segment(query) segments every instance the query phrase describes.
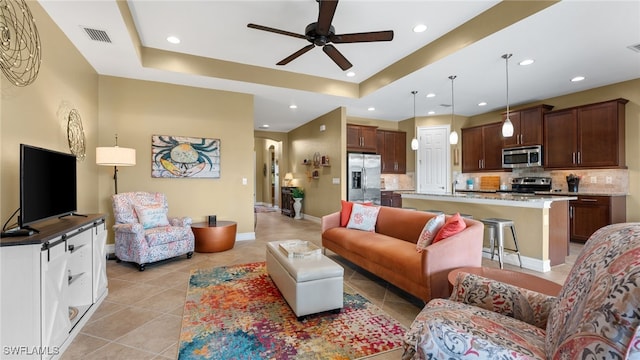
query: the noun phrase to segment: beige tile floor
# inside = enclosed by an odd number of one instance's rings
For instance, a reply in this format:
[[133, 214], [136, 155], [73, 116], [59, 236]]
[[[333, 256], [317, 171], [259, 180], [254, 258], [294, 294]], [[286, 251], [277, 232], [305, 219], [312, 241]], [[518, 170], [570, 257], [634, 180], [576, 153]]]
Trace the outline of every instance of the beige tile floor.
[[[190, 270], [265, 260], [265, 242], [284, 239], [299, 239], [321, 243], [320, 224], [307, 220], [296, 220], [281, 215], [277, 212], [257, 214], [256, 241], [238, 241], [232, 250], [219, 253], [195, 253], [192, 259], [180, 258], [147, 266], [145, 272], [140, 272], [131, 264], [108, 261], [107, 268], [109, 293], [107, 297], [63, 355], [62, 359], [128, 359], [176, 359], [184, 302]], [[328, 251], [328, 255], [345, 267], [345, 282], [407, 327], [423, 306], [422, 302], [406, 294], [385, 282], [346, 262], [336, 255]], [[528, 272], [562, 284], [581, 246], [573, 243], [566, 264], [554, 267], [549, 273]], [[402, 352], [398, 350], [373, 357], [377, 359], [398, 359]], [[497, 267], [497, 262], [485, 260], [483, 265]], [[507, 269], [520, 270], [516, 266], [504, 265]]]

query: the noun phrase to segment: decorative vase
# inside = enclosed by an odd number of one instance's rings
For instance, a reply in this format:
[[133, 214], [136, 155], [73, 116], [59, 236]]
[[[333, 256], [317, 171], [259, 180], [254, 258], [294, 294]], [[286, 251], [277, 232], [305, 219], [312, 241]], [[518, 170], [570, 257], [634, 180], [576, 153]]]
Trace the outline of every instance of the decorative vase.
[[294, 219], [302, 219], [301, 209], [302, 207], [302, 198], [293, 198], [294, 202], [293, 207], [295, 212], [295, 216]]

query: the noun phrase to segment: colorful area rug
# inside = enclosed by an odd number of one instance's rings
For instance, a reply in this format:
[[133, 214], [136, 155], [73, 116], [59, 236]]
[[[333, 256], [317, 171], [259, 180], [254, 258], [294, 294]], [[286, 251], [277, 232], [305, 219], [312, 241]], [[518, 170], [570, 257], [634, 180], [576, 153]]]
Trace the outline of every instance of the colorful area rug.
[[179, 359], [279, 359], [356, 359], [401, 347], [405, 330], [403, 326], [349, 287], [345, 286], [343, 310], [338, 314], [327, 312], [308, 316], [299, 322], [267, 273], [265, 262], [192, 271], [185, 305], [180, 338]]

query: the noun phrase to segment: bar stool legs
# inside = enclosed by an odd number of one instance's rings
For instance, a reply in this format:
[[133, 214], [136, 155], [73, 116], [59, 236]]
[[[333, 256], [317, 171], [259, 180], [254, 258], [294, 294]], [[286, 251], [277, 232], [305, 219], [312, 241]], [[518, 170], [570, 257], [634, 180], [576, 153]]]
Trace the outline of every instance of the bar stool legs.
[[491, 253], [491, 260], [494, 259], [496, 244], [497, 241], [499, 267], [503, 269], [504, 245], [504, 227], [510, 227], [512, 236], [514, 241], [515, 249], [513, 251], [517, 254], [520, 268], [523, 268], [516, 235], [515, 226], [512, 220], [493, 218], [488, 218], [481, 220], [487, 227], [489, 238], [489, 242]]

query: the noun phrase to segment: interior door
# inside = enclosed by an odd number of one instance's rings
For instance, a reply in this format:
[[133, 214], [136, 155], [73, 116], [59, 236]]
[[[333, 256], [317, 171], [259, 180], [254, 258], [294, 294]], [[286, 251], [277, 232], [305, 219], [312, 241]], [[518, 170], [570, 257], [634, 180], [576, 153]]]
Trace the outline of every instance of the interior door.
[[450, 177], [451, 169], [449, 136], [450, 126], [432, 126], [430, 127], [419, 127], [418, 132], [419, 148], [416, 155], [416, 161], [417, 191], [420, 193], [445, 193], [450, 191]]

